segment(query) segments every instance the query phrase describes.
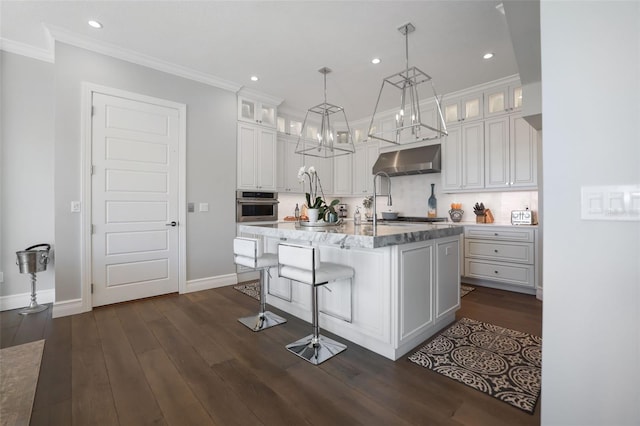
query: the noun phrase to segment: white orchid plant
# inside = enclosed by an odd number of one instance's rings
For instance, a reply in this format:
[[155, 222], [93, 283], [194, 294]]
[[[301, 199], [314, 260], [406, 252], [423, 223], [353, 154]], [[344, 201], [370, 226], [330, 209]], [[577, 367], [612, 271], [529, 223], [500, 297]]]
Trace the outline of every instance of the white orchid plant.
[[[325, 201], [325, 197], [319, 176], [313, 166], [306, 168], [306, 166], [302, 166], [298, 172], [298, 180], [303, 183], [308, 176], [309, 186], [309, 192], [305, 192], [306, 198], [306, 204], [309, 209], [318, 209], [319, 213], [318, 217], [324, 218], [327, 213], [330, 212], [336, 214], [335, 207], [341, 201], [335, 199], [328, 204]], [[318, 195], [318, 187], [319, 187], [321, 196]]]

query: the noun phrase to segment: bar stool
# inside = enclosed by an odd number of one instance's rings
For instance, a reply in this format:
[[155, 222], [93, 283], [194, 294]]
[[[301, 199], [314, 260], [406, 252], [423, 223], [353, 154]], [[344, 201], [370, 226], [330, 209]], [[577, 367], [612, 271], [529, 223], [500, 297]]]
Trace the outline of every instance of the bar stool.
[[269, 269], [276, 266], [278, 262], [277, 255], [269, 253], [263, 253], [261, 244], [259, 240], [250, 238], [238, 237], [234, 239], [234, 262], [239, 265], [245, 266], [260, 271], [260, 309], [259, 314], [241, 318], [238, 321], [254, 331], [260, 331], [284, 323], [288, 320], [266, 310], [266, 294], [267, 290], [265, 273], [270, 276]]
[[354, 268], [334, 263], [320, 262], [318, 249], [310, 246], [303, 246], [288, 244], [278, 244], [278, 268], [279, 276], [310, 285], [312, 286], [312, 334], [286, 346], [288, 350], [315, 365], [319, 364], [347, 349], [345, 345], [327, 337], [320, 335], [319, 325], [318, 294], [318, 287], [340, 279], [352, 279], [354, 275]]

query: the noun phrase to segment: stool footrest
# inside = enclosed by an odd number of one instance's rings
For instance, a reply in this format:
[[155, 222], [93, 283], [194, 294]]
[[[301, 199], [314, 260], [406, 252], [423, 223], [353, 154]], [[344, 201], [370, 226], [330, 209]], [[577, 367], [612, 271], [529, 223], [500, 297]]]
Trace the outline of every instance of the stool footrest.
[[269, 311], [265, 311], [263, 314], [259, 314], [241, 318], [238, 321], [249, 328], [253, 331], [259, 331], [275, 326], [282, 324], [287, 322], [287, 320]]
[[347, 346], [332, 339], [321, 335], [318, 336], [317, 343], [314, 345], [314, 335], [312, 334], [286, 346], [287, 350], [315, 365], [317, 365], [331, 358], [341, 352], [346, 350]]

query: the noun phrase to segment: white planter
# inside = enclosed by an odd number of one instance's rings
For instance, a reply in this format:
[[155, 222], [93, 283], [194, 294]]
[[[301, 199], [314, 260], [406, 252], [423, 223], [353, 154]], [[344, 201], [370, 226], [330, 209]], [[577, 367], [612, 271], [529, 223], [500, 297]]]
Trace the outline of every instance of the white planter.
[[309, 222], [313, 223], [318, 221], [319, 211], [319, 209], [307, 209], [307, 214], [309, 218]]

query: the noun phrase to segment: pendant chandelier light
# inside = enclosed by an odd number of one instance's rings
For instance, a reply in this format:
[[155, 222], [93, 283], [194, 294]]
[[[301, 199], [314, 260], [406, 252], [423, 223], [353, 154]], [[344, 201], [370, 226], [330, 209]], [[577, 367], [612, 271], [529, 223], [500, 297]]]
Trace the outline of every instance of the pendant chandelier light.
[[[296, 148], [295, 152], [309, 156], [324, 158], [328, 158], [355, 153], [352, 135], [347, 120], [344, 108], [327, 103], [327, 99], [326, 78], [331, 69], [324, 67], [317, 71], [324, 75], [324, 102], [309, 109], [306, 114]], [[336, 132], [335, 125], [337, 121], [344, 129]]]
[[[439, 101], [431, 77], [416, 67], [409, 67], [408, 35], [415, 30], [415, 25], [408, 23], [398, 28], [399, 32], [405, 36], [405, 48], [406, 62], [405, 69], [384, 79], [375, 107], [368, 133], [368, 137], [399, 145], [401, 141], [412, 141], [436, 139], [447, 135], [446, 126]], [[421, 114], [420, 105], [420, 94], [422, 90], [424, 100], [433, 95], [435, 102], [436, 112], [430, 117], [426, 117]], [[378, 111], [382, 101], [382, 106], [397, 102], [398, 98], [401, 104], [396, 109], [393, 125], [389, 125], [383, 121], [389, 116], [389, 111]], [[423, 83], [430, 83], [432, 94], [427, 90], [429, 85]], [[383, 123], [378, 129], [374, 124], [379, 122]]]

